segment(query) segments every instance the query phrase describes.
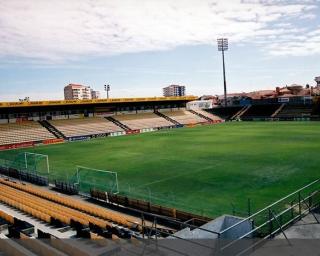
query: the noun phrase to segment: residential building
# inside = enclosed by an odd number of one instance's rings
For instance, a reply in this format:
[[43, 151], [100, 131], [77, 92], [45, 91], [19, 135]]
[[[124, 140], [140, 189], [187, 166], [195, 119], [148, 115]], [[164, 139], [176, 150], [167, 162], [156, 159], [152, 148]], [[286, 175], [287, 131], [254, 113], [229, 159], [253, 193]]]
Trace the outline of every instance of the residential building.
[[100, 93], [99, 91], [95, 91], [88, 86], [77, 84], [70, 84], [64, 87], [64, 96], [65, 100], [79, 100], [96, 99], [100, 97]]
[[94, 99], [99, 99], [100, 97], [100, 92], [98, 91], [94, 91], [96, 90], [91, 89], [91, 98]]
[[163, 88], [163, 96], [167, 97], [176, 96], [185, 96], [185, 86], [175, 85], [170, 85], [170, 86]]

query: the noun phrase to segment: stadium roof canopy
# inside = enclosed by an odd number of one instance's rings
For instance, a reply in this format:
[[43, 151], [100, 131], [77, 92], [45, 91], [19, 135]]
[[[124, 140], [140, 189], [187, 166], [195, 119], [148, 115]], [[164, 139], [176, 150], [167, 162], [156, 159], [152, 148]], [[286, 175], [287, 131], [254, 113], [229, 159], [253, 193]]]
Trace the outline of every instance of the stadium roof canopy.
[[9, 102], [0, 102], [0, 108], [14, 108], [39, 107], [62, 106], [90, 105], [105, 105], [119, 103], [132, 103], [155, 102], [166, 102], [193, 101], [199, 98], [196, 96], [182, 96], [178, 97], [157, 97], [135, 98], [119, 98], [103, 99], [81, 100], [61, 100], [39, 101], [31, 101]]

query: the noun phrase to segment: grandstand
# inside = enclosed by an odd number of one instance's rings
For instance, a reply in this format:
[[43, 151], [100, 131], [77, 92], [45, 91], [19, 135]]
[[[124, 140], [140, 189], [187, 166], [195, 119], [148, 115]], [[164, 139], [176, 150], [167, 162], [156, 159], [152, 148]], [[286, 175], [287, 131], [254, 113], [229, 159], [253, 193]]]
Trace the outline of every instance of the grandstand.
[[88, 135], [104, 133], [120, 132], [124, 130], [112, 122], [107, 120], [104, 118], [81, 118], [77, 119], [53, 120], [48, 122], [64, 135], [64, 136], [69, 137]]
[[252, 105], [241, 117], [242, 120], [249, 120], [253, 118], [269, 118], [279, 109], [281, 105], [279, 104], [271, 104], [267, 105]]
[[218, 116], [223, 119], [228, 120], [235, 120], [239, 119], [247, 121], [256, 120], [268, 120], [272, 119], [281, 120], [293, 120], [297, 118], [308, 118], [314, 120], [318, 120], [320, 111], [317, 104], [312, 104], [309, 102], [305, 103], [304, 101], [299, 102], [299, 104], [294, 101], [285, 103], [267, 103], [262, 100], [259, 102], [255, 101], [255, 104], [243, 106], [238, 106], [218, 107], [211, 109], [206, 110], [208, 112]]
[[312, 114], [312, 106], [309, 104], [305, 105], [301, 105], [285, 105], [281, 111], [276, 115], [277, 118], [288, 119], [297, 118], [308, 117], [310, 118]]
[[221, 119], [215, 115], [202, 110], [186, 110], [186, 103], [196, 98], [192, 96], [186, 97], [171, 97], [126, 99], [70, 101], [27, 102], [11, 103], [0, 103], [0, 146], [5, 149], [27, 146], [22, 143], [28, 143], [32, 146], [39, 143], [43, 143], [47, 144], [52, 143], [61, 142], [65, 140], [77, 140], [96, 137], [107, 136], [116, 136], [126, 134], [137, 133], [192, 124], [201, 124], [221, 121]]
[[319, 118], [319, 106], [294, 97], [293, 102], [279, 103], [275, 101], [255, 100], [252, 105], [238, 106], [218, 107], [204, 111], [200, 109], [194, 110], [186, 110], [186, 103], [196, 97], [180, 97], [158, 98], [117, 99], [107, 100], [75, 101], [68, 101], [4, 103], [0, 103], [0, 147], [5, 148], [13, 148], [23, 146], [30, 146], [40, 143], [54, 143], [66, 140], [75, 140], [105, 136], [113, 136], [150, 131], [166, 128], [179, 127], [186, 125], [191, 125], [218, 122], [225, 120], [263, 120], [267, 119], [288, 120], [293, 120], [297, 118], [309, 118], [314, 119]]
[[207, 111], [213, 114], [220, 117], [220, 118], [228, 120], [232, 118], [236, 113], [240, 111], [243, 107], [239, 106], [232, 106], [228, 107], [219, 107], [211, 109], [210, 109]]
[[200, 110], [202, 109], [198, 109], [196, 110], [192, 110], [194, 111], [190, 110], [190, 111], [195, 114], [198, 115], [203, 118], [207, 120], [208, 121], [220, 121], [223, 119], [219, 117], [218, 116], [208, 112], [209, 111]]
[[[19, 147], [19, 144], [25, 143], [47, 141], [45, 140], [63, 139], [85, 136], [102, 135], [106, 136], [112, 134], [118, 135], [122, 134], [126, 131], [173, 126], [174, 124], [166, 119], [155, 114], [156, 110], [164, 108], [171, 110], [185, 108], [186, 102], [197, 98], [193, 96], [187, 96], [183, 97], [136, 98], [128, 99], [123, 99], [72, 101], [48, 101], [26, 102], [4, 102], [0, 103], [0, 145], [15, 145], [12, 147]], [[123, 125], [120, 120], [131, 125]]]
[[149, 98], [75, 101], [67, 101], [8, 103], [0, 103], [0, 146], [5, 149], [26, 146], [32, 146], [39, 143], [54, 143], [66, 140], [77, 140], [105, 136], [116, 136], [126, 134], [137, 133], [181, 126], [219, 122], [226, 120], [266, 120], [270, 119], [285, 120], [293, 120], [297, 118], [308, 118], [314, 120], [319, 118], [319, 106], [295, 97], [292, 102], [280, 103], [275, 101], [255, 100], [252, 105], [238, 106], [218, 107], [206, 110], [186, 110], [186, 103], [196, 97], [180, 97], [163, 98]]
[[96, 207], [93, 205], [82, 203], [80, 201], [57, 195], [51, 192], [46, 191], [30, 185], [20, 184], [4, 179], [0, 179], [1, 186], [0, 187], [0, 201], [15, 208], [16, 208], [41, 220], [51, 224], [55, 221], [59, 221], [63, 224], [70, 225], [74, 222], [78, 222], [88, 228], [90, 223], [104, 229], [113, 227], [113, 223], [129, 228], [136, 227], [135, 223], [139, 220], [128, 217], [129, 216], [124, 217], [120, 214], [116, 213]]
[[180, 124], [186, 125], [187, 124], [191, 124], [204, 123], [209, 121], [201, 117], [186, 110], [179, 110], [177, 111], [161, 111], [161, 113], [170, 118], [174, 120]]
[[114, 116], [114, 118], [127, 126], [132, 130], [138, 130], [146, 128], [171, 127], [169, 126], [175, 125], [162, 117], [160, 117], [154, 113], [139, 113], [137, 114], [132, 114], [126, 115], [126, 114]]
[[5, 145], [9, 144], [22, 143], [33, 141], [39, 141], [51, 139], [55, 139], [56, 137], [38, 123], [36, 122], [31, 121], [28, 121], [19, 123], [0, 124], [0, 145]]
[[[126, 251], [135, 249], [139, 244], [138, 240], [131, 236], [134, 232], [128, 230], [115, 223], [103, 219], [104, 217], [113, 218], [117, 217], [117, 221], [121, 221], [121, 215], [87, 203], [81, 204], [81, 200], [74, 200], [59, 196], [51, 192], [48, 192], [26, 184], [20, 184], [12, 181], [0, 179], [0, 197], [2, 210], [0, 210], [0, 253], [6, 255], [44, 255], [57, 255], [61, 256], [68, 255], [113, 255], [117, 253], [127, 254]], [[100, 218], [88, 213], [88, 209], [91, 212], [99, 210]], [[82, 206], [83, 212], [72, 207], [79, 204]], [[127, 216], [125, 216], [126, 221], [131, 219]], [[104, 212], [108, 214], [103, 217]], [[132, 217], [131, 220], [136, 221]]]

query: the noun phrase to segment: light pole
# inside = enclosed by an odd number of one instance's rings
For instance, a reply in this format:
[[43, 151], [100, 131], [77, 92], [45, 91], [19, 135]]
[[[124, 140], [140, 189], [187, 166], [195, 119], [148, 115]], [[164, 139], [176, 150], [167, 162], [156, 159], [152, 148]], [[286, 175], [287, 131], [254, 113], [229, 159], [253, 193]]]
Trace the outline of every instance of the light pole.
[[228, 39], [226, 38], [219, 38], [218, 40], [217, 38], [218, 47], [218, 51], [221, 51], [222, 53], [223, 66], [223, 70], [224, 88], [224, 93], [225, 107], [227, 107], [227, 93], [226, 80], [225, 67], [225, 63], [224, 52], [228, 50]]
[[110, 85], [104, 85], [104, 89], [107, 93], [107, 99], [109, 99], [109, 97]]

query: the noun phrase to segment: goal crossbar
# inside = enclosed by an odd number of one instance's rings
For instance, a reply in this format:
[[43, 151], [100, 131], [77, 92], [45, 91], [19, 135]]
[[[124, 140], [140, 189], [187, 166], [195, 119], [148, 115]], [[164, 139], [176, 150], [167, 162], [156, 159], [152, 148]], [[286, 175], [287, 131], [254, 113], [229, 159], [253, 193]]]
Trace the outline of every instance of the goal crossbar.
[[76, 174], [77, 178], [77, 183], [76, 181], [75, 185], [80, 185], [81, 180], [80, 179], [80, 173], [81, 169], [83, 170], [92, 171], [100, 173], [104, 173], [114, 175], [115, 179], [115, 190], [117, 190], [112, 193], [117, 194], [119, 193], [119, 189], [118, 180], [117, 172], [113, 171], [104, 170], [92, 168], [87, 167], [83, 166], [77, 165], [77, 170]]
[[45, 158], [46, 163], [47, 167], [47, 171], [48, 175], [50, 172], [50, 168], [48, 155], [38, 153], [28, 152], [24, 152], [24, 156], [25, 166], [26, 170], [28, 170], [28, 155], [29, 155], [33, 156], [38, 157], [36, 156]]

